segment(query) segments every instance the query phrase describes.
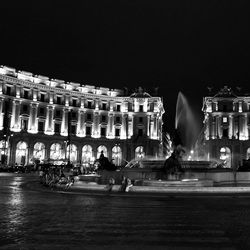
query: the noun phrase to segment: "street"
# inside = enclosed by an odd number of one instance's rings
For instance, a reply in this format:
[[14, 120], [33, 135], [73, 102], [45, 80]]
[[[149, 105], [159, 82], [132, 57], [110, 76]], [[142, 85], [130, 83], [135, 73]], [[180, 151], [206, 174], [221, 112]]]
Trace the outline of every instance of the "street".
[[210, 195], [204, 196], [135, 196], [111, 196], [107, 194], [93, 194], [89, 195], [54, 191], [40, 186], [38, 177], [33, 174], [18, 174], [0, 173], [0, 249], [132, 249], [250, 249], [250, 195], [240, 196], [214, 196]]

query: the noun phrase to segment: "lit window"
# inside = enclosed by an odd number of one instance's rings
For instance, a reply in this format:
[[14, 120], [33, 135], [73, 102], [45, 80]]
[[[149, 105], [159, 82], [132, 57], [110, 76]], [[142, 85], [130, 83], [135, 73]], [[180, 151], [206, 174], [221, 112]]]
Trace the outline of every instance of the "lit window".
[[227, 123], [227, 117], [223, 117], [223, 123]]

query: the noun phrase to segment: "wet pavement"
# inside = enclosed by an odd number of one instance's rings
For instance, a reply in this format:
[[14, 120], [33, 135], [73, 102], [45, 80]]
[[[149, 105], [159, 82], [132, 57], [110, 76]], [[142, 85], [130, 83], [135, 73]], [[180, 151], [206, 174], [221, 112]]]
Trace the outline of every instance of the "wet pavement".
[[37, 176], [26, 174], [21, 175], [0, 173], [0, 249], [250, 249], [250, 195], [240, 196], [214, 196], [210, 195], [204, 196], [148, 196], [132, 195], [84, 194], [61, 192], [54, 191], [40, 186]]

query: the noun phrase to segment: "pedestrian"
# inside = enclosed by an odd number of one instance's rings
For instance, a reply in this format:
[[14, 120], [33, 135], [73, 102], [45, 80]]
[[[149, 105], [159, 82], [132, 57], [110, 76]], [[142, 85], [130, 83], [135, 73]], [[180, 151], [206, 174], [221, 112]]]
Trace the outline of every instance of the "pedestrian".
[[127, 184], [127, 178], [124, 176], [123, 176], [120, 189], [121, 192], [125, 192]]
[[109, 180], [109, 183], [107, 188], [108, 192], [111, 192], [115, 183], [115, 180], [112, 176]]
[[125, 192], [129, 192], [130, 189], [133, 185], [130, 179], [128, 177], [126, 180], [126, 185]]

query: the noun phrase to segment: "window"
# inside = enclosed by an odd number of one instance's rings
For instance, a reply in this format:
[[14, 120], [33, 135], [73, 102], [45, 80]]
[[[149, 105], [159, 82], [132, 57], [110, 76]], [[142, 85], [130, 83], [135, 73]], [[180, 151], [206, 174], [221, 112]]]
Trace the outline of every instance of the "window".
[[223, 112], [227, 112], [227, 105], [224, 104], [223, 107]]
[[139, 112], [143, 112], [143, 105], [140, 105], [139, 108]]
[[92, 127], [88, 126], [86, 128], [86, 135], [89, 136], [91, 135], [91, 128]]
[[115, 130], [115, 136], [118, 137], [120, 136], [120, 130], [121, 129], [117, 128]]
[[107, 106], [107, 104], [105, 103], [102, 104], [102, 109], [105, 110], [106, 110]]
[[61, 112], [60, 110], [56, 110], [56, 117], [59, 118], [60, 118]]
[[6, 88], [6, 95], [11, 95], [11, 88], [12, 87], [8, 86]]
[[45, 101], [45, 94], [43, 94], [41, 93], [40, 97], [40, 101], [43, 102]]
[[59, 123], [55, 123], [55, 133], [60, 133], [60, 124]]
[[138, 129], [138, 135], [141, 136], [143, 135], [143, 129]]
[[72, 119], [76, 119], [76, 112], [71, 112], [71, 117]]
[[88, 101], [87, 106], [87, 108], [91, 109], [92, 107], [92, 102], [90, 101]]
[[44, 130], [44, 122], [43, 121], [39, 121], [38, 124], [38, 130], [39, 132], [43, 132]]
[[139, 117], [139, 123], [143, 123], [143, 117]]
[[61, 104], [61, 102], [62, 98], [59, 96], [57, 96], [57, 104]]
[[24, 119], [22, 119], [21, 124], [22, 130], [27, 131], [28, 125], [28, 120]]
[[223, 123], [227, 123], [227, 117], [223, 117]]
[[228, 128], [224, 128], [226, 129], [223, 129], [223, 136], [224, 138], [228, 138]]
[[27, 99], [29, 98], [29, 91], [28, 90], [24, 90], [24, 98]]
[[91, 121], [92, 117], [92, 115], [88, 113], [87, 116], [87, 120], [90, 121]]
[[104, 137], [106, 136], [106, 128], [105, 127], [101, 127], [101, 136]]
[[116, 119], [116, 123], [120, 123], [121, 120], [119, 116], [117, 116]]
[[117, 105], [117, 111], [120, 112], [121, 105]]
[[75, 135], [76, 133], [76, 125], [71, 125], [71, 134]]
[[41, 116], [42, 114], [42, 117], [45, 113], [45, 109], [42, 107], [41, 107], [39, 112]]
[[104, 122], [106, 122], [106, 116], [104, 115], [101, 116], [101, 121]]
[[28, 110], [28, 106], [27, 105], [23, 105], [23, 112], [27, 112]]
[[72, 101], [72, 106], [76, 107], [77, 105], [77, 101], [78, 100], [74, 99]]

